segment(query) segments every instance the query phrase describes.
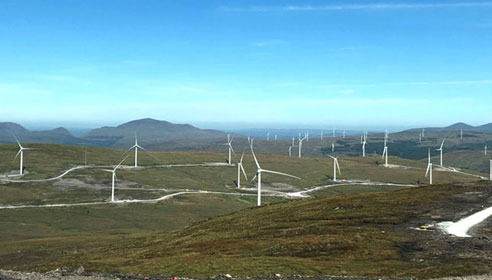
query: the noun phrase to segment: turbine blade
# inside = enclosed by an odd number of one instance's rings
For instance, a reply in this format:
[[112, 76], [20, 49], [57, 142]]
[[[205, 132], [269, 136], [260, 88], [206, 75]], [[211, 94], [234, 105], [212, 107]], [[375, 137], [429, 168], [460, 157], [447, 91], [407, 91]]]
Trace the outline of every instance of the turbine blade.
[[242, 165], [243, 160], [244, 156], [244, 152], [243, 152], [241, 157], [240, 160], [240, 164]]
[[270, 173], [280, 175], [286, 176], [298, 179], [302, 180], [301, 179], [301, 178], [296, 176], [280, 172], [268, 170], [261, 169], [262, 172]]
[[14, 160], [17, 159], [17, 158], [21, 152], [22, 150], [23, 149], [19, 149], [19, 150], [15, 157], [14, 156]]
[[427, 168], [426, 172], [425, 177], [427, 177], [430, 169], [430, 163], [427, 167]]
[[336, 158], [330, 155], [328, 155], [329, 157], [335, 160]]
[[248, 180], [247, 174], [246, 173], [244, 169], [242, 164], [240, 164], [240, 168], [246, 180]]
[[100, 170], [108, 172], [113, 172], [113, 170], [103, 169]]
[[259, 169], [261, 168], [257, 159], [253, 150], [252, 146], [250, 146], [251, 151], [253, 156], [258, 169]]
[[253, 182], [257, 177], [258, 173], [257, 172], [250, 182]]
[[127, 155], [114, 169], [115, 172], [116, 170], [117, 169], [121, 166], [121, 164], [130, 156]]
[[336, 164], [338, 171], [339, 175], [341, 175], [340, 167], [338, 161], [339, 160], [336, 160]]

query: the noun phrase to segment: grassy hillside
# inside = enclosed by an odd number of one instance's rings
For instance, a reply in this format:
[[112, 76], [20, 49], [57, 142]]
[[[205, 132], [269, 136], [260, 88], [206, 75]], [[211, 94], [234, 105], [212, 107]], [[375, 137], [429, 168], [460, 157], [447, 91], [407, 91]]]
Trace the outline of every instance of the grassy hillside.
[[[481, 183], [428, 186], [385, 193], [342, 195], [332, 197], [300, 200], [271, 204], [260, 208], [248, 209], [198, 223], [176, 232], [126, 235], [99, 236], [61, 237], [0, 244], [0, 266], [6, 268], [48, 270], [64, 265], [76, 268], [80, 265], [92, 271], [156, 274], [202, 277], [224, 273], [241, 276], [267, 275], [277, 273], [284, 275], [317, 275], [321, 274], [336, 275], [402, 276], [432, 277], [441, 276], [479, 274], [491, 271], [492, 245], [487, 241], [492, 231], [476, 232], [481, 238], [460, 239], [429, 231], [419, 231], [412, 229], [422, 224], [457, 219], [458, 213], [476, 211], [492, 193], [490, 182]], [[478, 194], [464, 200], [464, 196], [471, 193]]]

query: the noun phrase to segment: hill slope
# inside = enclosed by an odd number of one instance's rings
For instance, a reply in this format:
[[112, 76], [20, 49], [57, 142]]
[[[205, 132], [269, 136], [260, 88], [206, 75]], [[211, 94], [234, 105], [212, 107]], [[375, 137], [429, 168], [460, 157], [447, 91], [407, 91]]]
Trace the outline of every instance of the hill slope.
[[436, 185], [384, 193], [348, 195], [325, 198], [299, 200], [248, 209], [202, 222], [173, 233], [152, 233], [135, 236], [85, 237], [66, 239], [45, 239], [22, 243], [22, 253], [2, 255], [0, 265], [6, 268], [48, 270], [64, 265], [75, 268], [82, 264], [87, 270], [96, 271], [191, 276], [208, 276], [226, 273], [237, 276], [270, 275], [276, 273], [284, 275], [321, 275], [412, 276], [425, 277], [480, 274], [492, 272], [492, 231], [488, 226], [474, 229], [472, 238], [455, 238], [436, 231], [419, 231], [414, 229], [424, 224], [446, 221], [454, 221], [480, 209], [492, 195], [491, 185], [488, 181], [463, 185]]

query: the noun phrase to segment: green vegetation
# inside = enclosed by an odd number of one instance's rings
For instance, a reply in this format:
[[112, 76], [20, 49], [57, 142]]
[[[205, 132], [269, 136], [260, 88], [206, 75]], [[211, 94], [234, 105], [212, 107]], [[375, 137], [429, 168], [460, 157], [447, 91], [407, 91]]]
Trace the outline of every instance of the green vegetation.
[[[421, 232], [408, 229], [414, 219], [420, 220], [423, 214], [441, 208], [453, 211], [453, 196], [463, 193], [490, 190], [490, 183], [461, 185], [436, 185], [383, 193], [343, 195], [283, 202], [246, 210], [200, 222], [179, 231], [168, 233], [155, 232], [142, 234], [130, 234], [121, 231], [101, 236], [96, 230], [92, 236], [47, 238], [4, 244], [0, 243], [0, 265], [5, 268], [47, 270], [63, 265], [75, 268], [80, 265], [91, 271], [176, 275], [198, 277], [229, 273], [236, 276], [268, 275], [278, 273], [285, 275], [316, 275], [320, 274], [335, 275], [402, 276], [430, 277], [490, 272], [492, 265], [484, 258], [458, 252], [434, 252], [435, 248], [425, 246], [428, 240], [436, 237], [432, 232]], [[147, 227], [151, 223], [157, 231], [167, 226], [157, 222], [159, 214], [149, 220], [144, 216], [141, 222], [133, 227]], [[124, 208], [117, 211], [92, 210], [90, 214], [97, 217], [115, 215], [124, 216]], [[85, 209], [79, 209], [81, 215], [85, 215]], [[98, 220], [99, 225], [105, 224]], [[69, 227], [67, 231], [75, 230]]]

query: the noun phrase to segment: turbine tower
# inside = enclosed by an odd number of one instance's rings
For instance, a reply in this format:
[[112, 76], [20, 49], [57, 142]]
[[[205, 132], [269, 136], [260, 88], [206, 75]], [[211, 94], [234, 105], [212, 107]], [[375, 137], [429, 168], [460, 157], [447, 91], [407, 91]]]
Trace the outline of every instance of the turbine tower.
[[487, 155], [487, 145], [485, 145], [484, 148], [484, 154]]
[[338, 157], [334, 157], [330, 155], [328, 156], [331, 157], [334, 161], [334, 177], [333, 175], [334, 181], [337, 181], [337, 168], [338, 170], [338, 174], [341, 175], [341, 173], [338, 161]]
[[384, 142], [384, 146], [382, 156], [383, 159], [385, 159], [385, 167], [388, 167], [388, 153], [387, 140], [385, 137]]
[[367, 132], [364, 132], [362, 144], [362, 148], [363, 156], [364, 158], [366, 154], [365, 151], [365, 147], [367, 143]]
[[323, 141], [323, 130], [321, 130], [320, 135], [320, 140]]
[[102, 170], [104, 171], [113, 173], [112, 174], [112, 189], [111, 198], [111, 202], [113, 202], [115, 201], [114, 197], [115, 185], [116, 175], [116, 171], [121, 165], [128, 157], [127, 155], [115, 168], [111, 170], [105, 169]]
[[[232, 147], [232, 145], [233, 138], [230, 137], [230, 134], [228, 134], [228, 141], [224, 145], [228, 146], [228, 164], [231, 165], [232, 163], [231, 159], [232, 153], [236, 154], [235, 153]], [[250, 145], [252, 145], [253, 141], [253, 140], [251, 137]]]
[[444, 138], [441, 145], [439, 149], [436, 149], [436, 151], [440, 151], [440, 165], [442, 168], [443, 164], [443, 147], [445, 140], [445, 138]]
[[427, 179], [428, 175], [430, 175], [429, 178], [430, 185], [434, 184], [433, 183], [432, 170], [432, 165], [430, 155], [430, 148], [428, 151], [428, 164], [425, 176]]
[[461, 129], [460, 132], [460, 140], [464, 139], [463, 138], [463, 129]]
[[300, 159], [302, 156], [302, 143], [305, 139], [306, 141], [306, 138], [303, 138], [299, 140], [298, 149], [299, 147], [298, 156]]
[[135, 135], [135, 144], [127, 150], [130, 150], [134, 149], [135, 150], [134, 167], [135, 168], [139, 167], [138, 166], [138, 149], [141, 149], [145, 151], [149, 151], [139, 145], [138, 142], [136, 134]]
[[257, 185], [258, 195], [257, 206], [261, 206], [261, 177], [262, 173], [267, 173], [276, 174], [293, 178], [300, 179], [299, 177], [284, 173], [263, 169], [261, 168], [259, 163], [255, 155], [252, 147], [250, 146], [253, 157], [254, 157], [255, 163], [257, 167], [257, 172], [255, 176], [252, 180], [253, 182], [256, 178], [257, 180]]
[[16, 137], [15, 138], [15, 139], [19, 147], [19, 150], [14, 159], [16, 159], [20, 154], [20, 165], [19, 174], [21, 175], [25, 174], [23, 172], [23, 156], [24, 150], [31, 150], [34, 148], [24, 148], [20, 143]]
[[332, 149], [332, 153], [335, 152], [335, 144], [333, 141], [331, 145]]
[[238, 164], [238, 171], [237, 188], [240, 189], [241, 187], [241, 182], [240, 184], [241, 176], [241, 170], [246, 180], [248, 180], [247, 176], [242, 164], [244, 156], [244, 151], [241, 157], [240, 162]]

